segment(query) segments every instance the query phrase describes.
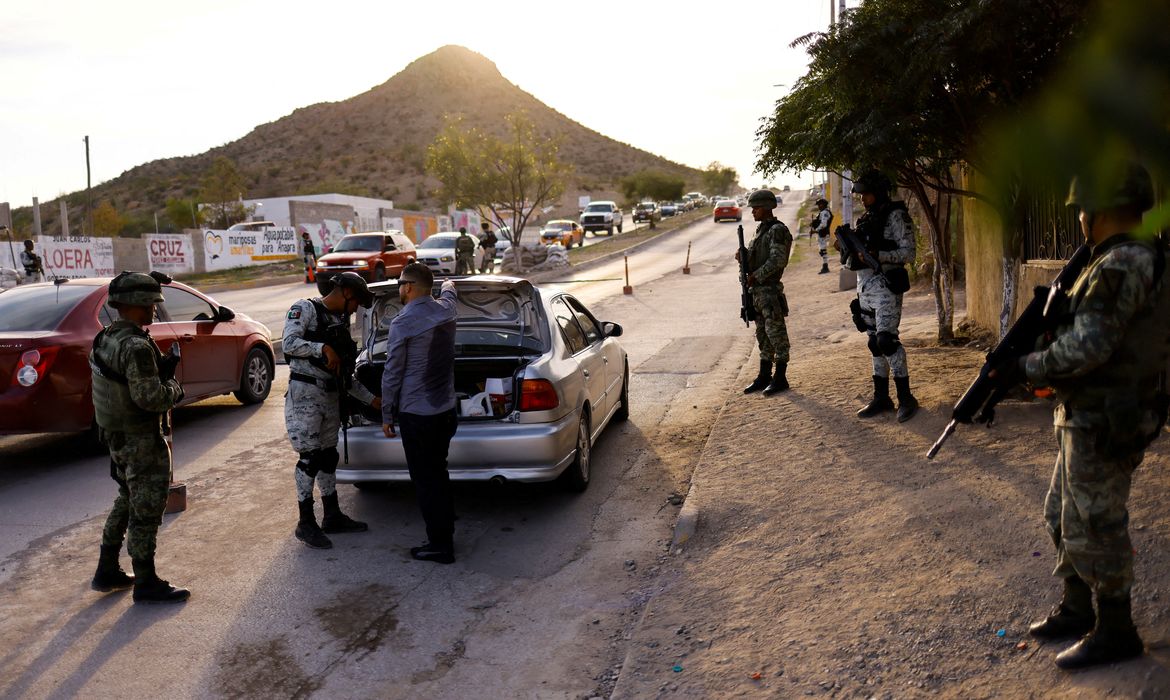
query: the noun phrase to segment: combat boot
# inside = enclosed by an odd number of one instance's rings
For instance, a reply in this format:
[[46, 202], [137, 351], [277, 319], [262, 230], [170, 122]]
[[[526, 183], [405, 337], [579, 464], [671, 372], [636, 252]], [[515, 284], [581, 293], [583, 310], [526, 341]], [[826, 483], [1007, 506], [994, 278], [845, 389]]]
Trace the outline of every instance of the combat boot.
[[771, 381], [772, 371], [772, 361], [760, 360], [760, 370], [758, 375], [752, 383], [743, 389], [743, 394], [748, 394], [760, 391], [768, 387]]
[[764, 396], [771, 396], [789, 389], [790, 386], [786, 377], [786, 363], [777, 363], [775, 367], [775, 373], [767, 387], [763, 390]]
[[1096, 624], [1092, 631], [1071, 647], [1056, 657], [1056, 666], [1066, 670], [1072, 670], [1137, 658], [1144, 654], [1144, 645], [1131, 619], [1131, 600], [1128, 595], [1122, 598], [1104, 598], [1098, 595]]
[[818, 274], [826, 274], [830, 272], [829, 267], [827, 263], [823, 263], [822, 267], [819, 272]]
[[339, 507], [337, 492], [327, 495], [322, 495], [322, 499], [324, 514], [321, 525], [321, 530], [327, 534], [354, 532], [363, 532], [368, 530], [368, 526], [365, 522], [356, 521], [343, 514]]
[[107, 592], [129, 588], [133, 586], [135, 580], [133, 576], [126, 574], [120, 566], [118, 559], [121, 545], [101, 545], [98, 567], [91, 582], [91, 588], [96, 591]]
[[135, 581], [133, 593], [133, 599], [135, 603], [176, 603], [186, 601], [190, 596], [189, 590], [172, 586], [169, 582], [161, 579], [157, 576], [153, 559], [147, 560], [132, 560], [132, 564], [135, 574]]
[[1048, 617], [1029, 626], [1029, 633], [1036, 638], [1050, 640], [1081, 636], [1094, 629], [1095, 617], [1093, 610], [1091, 588], [1076, 575], [1064, 578], [1064, 592], [1061, 600]]
[[856, 413], [857, 417], [862, 418], [868, 418], [876, 416], [887, 411], [892, 411], [896, 408], [889, 396], [889, 381], [888, 377], [873, 376], [874, 393], [872, 401]]
[[919, 406], [917, 401], [910, 391], [909, 377], [894, 378], [898, 400], [898, 405], [896, 417], [898, 422], [905, 422], [914, 416]]
[[311, 497], [298, 502], [299, 512], [299, 520], [295, 532], [295, 537], [311, 548], [322, 549], [332, 548], [332, 543], [319, 527], [316, 521], [313, 508], [313, 501]]

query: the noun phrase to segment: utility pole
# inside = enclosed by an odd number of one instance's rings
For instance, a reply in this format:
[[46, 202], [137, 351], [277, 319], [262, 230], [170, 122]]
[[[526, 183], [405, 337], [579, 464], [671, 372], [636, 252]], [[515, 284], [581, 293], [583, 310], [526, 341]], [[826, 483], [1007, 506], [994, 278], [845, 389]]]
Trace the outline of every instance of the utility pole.
[[41, 217], [41, 213], [38, 197], [32, 197], [33, 217], [33, 231], [37, 240], [43, 235]]
[[[91, 188], [91, 172], [90, 159], [89, 138], [87, 134], [83, 139], [85, 146], [86, 168], [87, 174], [86, 197], [86, 203], [84, 223], [88, 228], [88, 232], [92, 235], [92, 211]], [[84, 229], [83, 235], [87, 234]]]
[[[852, 225], [853, 208], [852, 205], [852, 175], [851, 170], [845, 170], [842, 174], [840, 190], [841, 198], [842, 223], [848, 225]], [[840, 0], [839, 11], [839, 17], [843, 18], [846, 11], [846, 0]]]

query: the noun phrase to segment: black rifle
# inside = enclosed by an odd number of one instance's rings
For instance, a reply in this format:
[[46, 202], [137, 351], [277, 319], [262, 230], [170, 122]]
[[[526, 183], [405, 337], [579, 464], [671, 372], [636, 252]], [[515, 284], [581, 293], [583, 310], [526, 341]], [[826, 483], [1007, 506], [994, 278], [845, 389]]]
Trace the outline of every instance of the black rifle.
[[1091, 255], [1091, 247], [1084, 243], [1074, 254], [1050, 287], [1039, 286], [1034, 289], [1033, 299], [998, 344], [988, 352], [978, 375], [952, 409], [952, 418], [938, 439], [926, 454], [931, 460], [954, 431], [958, 423], [970, 424], [976, 422], [991, 426], [994, 422], [996, 406], [1015, 385], [988, 376], [993, 369], [1033, 351], [1038, 338], [1051, 328], [1051, 319], [1045, 317], [1051, 300], [1067, 291], [1087, 265]]
[[850, 258], [857, 263], [862, 264], [870, 268], [879, 275], [883, 275], [881, 264], [870, 252], [866, 247], [859, 234], [846, 223], [835, 228], [834, 234], [845, 257], [844, 262], [848, 263]]
[[738, 254], [740, 273], [741, 299], [741, 318], [748, 327], [755, 319], [754, 304], [748, 287], [749, 267], [749, 252], [745, 245], [743, 227], [741, 224], [737, 229], [738, 243]]
[[347, 314], [341, 322], [326, 329], [334, 341], [330, 343], [338, 356], [339, 360], [337, 372], [338, 407], [343, 436], [343, 448], [344, 460], [348, 465], [348, 430], [350, 426], [349, 403], [349, 393], [355, 368], [357, 353], [357, 346], [350, 335], [350, 320]]
[[160, 380], [164, 382], [175, 378], [176, 371], [181, 359], [181, 352], [178, 339], [172, 343], [167, 352], [161, 355], [158, 362]]

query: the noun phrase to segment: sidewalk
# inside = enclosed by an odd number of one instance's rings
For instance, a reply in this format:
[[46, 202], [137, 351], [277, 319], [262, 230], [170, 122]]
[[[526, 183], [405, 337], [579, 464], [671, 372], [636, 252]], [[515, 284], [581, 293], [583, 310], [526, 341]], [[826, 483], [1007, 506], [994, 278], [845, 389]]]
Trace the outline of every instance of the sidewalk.
[[685, 510], [696, 515], [697, 530], [663, 566], [656, 590], [632, 636], [613, 698], [684, 697], [1067, 697], [1166, 697], [1170, 690], [1170, 653], [1165, 642], [1170, 624], [1161, 591], [1170, 581], [1170, 520], [1162, 503], [1170, 485], [1167, 438], [1156, 443], [1137, 479], [1131, 501], [1132, 534], [1139, 554], [1135, 617], [1152, 652], [1142, 661], [1078, 674], [1058, 672], [1051, 659], [1066, 644], [1038, 648], [1026, 634], [1027, 623], [1048, 611], [1059, 590], [1051, 572], [1053, 550], [1041, 520], [1041, 506], [1055, 453], [1049, 404], [1004, 403], [995, 428], [962, 426], [935, 461], [925, 461], [925, 452], [945, 425], [951, 406], [981, 364], [983, 349], [936, 347], [934, 306], [929, 288], [917, 287], [907, 296], [902, 326], [914, 390], [923, 408], [913, 420], [899, 425], [890, 414], [865, 422], [853, 415], [871, 393], [869, 352], [848, 316], [852, 292], [837, 292], [837, 275], [816, 275], [821, 260], [805, 239], [797, 239], [797, 252], [785, 275], [793, 353], [790, 391], [772, 398], [738, 393], [756, 375], [756, 353], [746, 362], [698, 460]]

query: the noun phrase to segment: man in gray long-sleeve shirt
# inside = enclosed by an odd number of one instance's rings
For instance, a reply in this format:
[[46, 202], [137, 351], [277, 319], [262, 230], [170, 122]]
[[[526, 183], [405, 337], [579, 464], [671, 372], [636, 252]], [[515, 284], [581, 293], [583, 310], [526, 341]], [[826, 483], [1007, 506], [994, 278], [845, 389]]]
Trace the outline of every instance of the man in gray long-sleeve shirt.
[[446, 564], [454, 562], [454, 513], [447, 462], [450, 441], [456, 432], [457, 421], [455, 408], [454, 369], [457, 295], [452, 281], [444, 281], [439, 299], [432, 298], [433, 276], [428, 267], [415, 261], [404, 268], [399, 278], [399, 295], [404, 308], [390, 323], [386, 361], [382, 381], [383, 431], [387, 438], [396, 437], [395, 424], [399, 428], [409, 471], [427, 530], [428, 543], [411, 549], [412, 558]]

